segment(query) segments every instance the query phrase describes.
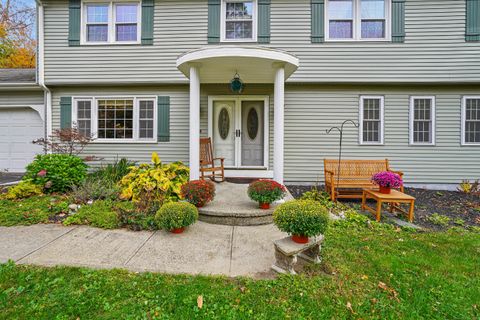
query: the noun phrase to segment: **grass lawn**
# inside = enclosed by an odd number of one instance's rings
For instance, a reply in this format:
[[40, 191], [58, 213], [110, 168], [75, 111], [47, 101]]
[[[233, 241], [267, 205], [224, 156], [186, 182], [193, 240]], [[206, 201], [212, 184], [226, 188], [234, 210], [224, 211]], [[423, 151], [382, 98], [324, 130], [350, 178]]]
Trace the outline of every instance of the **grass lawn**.
[[[329, 229], [324, 247], [322, 265], [309, 268], [302, 276], [281, 276], [273, 280], [260, 280], [236, 278], [151, 274], [137, 274], [119, 270], [93, 270], [78, 268], [46, 268], [16, 265], [9, 263], [0, 266], [0, 318], [11, 319], [249, 319], [474, 319], [480, 318], [480, 233], [457, 231], [426, 233], [396, 230], [392, 227], [374, 223], [368, 228], [362, 218], [358, 217], [359, 222], [341, 222]], [[197, 308], [197, 297], [203, 296], [203, 308]]]

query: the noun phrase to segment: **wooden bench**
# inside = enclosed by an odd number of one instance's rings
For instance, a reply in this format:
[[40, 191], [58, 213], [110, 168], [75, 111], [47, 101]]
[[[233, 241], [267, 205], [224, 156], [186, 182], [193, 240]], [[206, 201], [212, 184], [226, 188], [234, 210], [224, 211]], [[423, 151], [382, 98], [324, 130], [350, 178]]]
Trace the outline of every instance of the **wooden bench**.
[[272, 267], [273, 270], [279, 273], [297, 274], [294, 268], [297, 262], [297, 256], [309, 262], [317, 264], [321, 262], [320, 254], [321, 244], [324, 238], [323, 234], [316, 237], [310, 238], [308, 243], [304, 244], [299, 244], [292, 241], [290, 236], [282, 239], [274, 241], [275, 255], [276, 260]]
[[[403, 173], [399, 171], [394, 171], [390, 168], [388, 159], [380, 160], [341, 160], [340, 167], [340, 176], [339, 173], [339, 165], [338, 160], [330, 159], [324, 159], [325, 186], [327, 193], [329, 193], [332, 201], [335, 201], [340, 198], [353, 198], [362, 199], [362, 189], [376, 189], [379, 187], [371, 181], [372, 176], [378, 172], [389, 171], [396, 173], [403, 177]], [[399, 190], [403, 192], [403, 187]]]

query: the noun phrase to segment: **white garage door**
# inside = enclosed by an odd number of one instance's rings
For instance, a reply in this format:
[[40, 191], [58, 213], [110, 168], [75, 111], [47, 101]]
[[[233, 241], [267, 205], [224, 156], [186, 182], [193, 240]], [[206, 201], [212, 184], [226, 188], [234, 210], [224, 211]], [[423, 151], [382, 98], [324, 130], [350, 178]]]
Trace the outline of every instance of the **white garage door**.
[[0, 108], [0, 170], [7, 170], [10, 172], [24, 172], [26, 165], [32, 161], [35, 155], [42, 152], [42, 147], [30, 143], [34, 140], [44, 136], [43, 131], [43, 123], [38, 112], [30, 108]]

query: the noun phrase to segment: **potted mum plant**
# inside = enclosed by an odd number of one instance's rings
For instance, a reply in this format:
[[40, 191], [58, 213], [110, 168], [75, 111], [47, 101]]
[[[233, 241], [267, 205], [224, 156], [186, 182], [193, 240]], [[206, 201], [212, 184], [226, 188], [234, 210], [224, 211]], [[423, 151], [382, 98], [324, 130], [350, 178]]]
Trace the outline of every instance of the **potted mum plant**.
[[198, 211], [196, 207], [192, 204], [187, 202], [171, 202], [163, 205], [158, 211], [155, 217], [155, 220], [159, 228], [178, 234], [183, 232], [185, 228], [195, 223], [198, 219]]
[[196, 181], [191, 181], [183, 185], [181, 189], [181, 195], [185, 200], [199, 208], [205, 206], [209, 202], [213, 200], [215, 193], [215, 187], [213, 182], [204, 180], [194, 180]]
[[398, 174], [388, 171], [383, 171], [385, 172], [380, 172], [373, 175], [372, 180], [375, 183], [379, 186], [379, 192], [385, 194], [390, 194], [392, 188], [399, 188], [403, 186], [403, 182], [402, 178]]
[[286, 188], [282, 185], [272, 180], [265, 179], [261, 179], [251, 183], [248, 188], [248, 196], [254, 201], [258, 202], [261, 209], [270, 209], [270, 204], [277, 200], [281, 199], [285, 196], [286, 192]]
[[273, 214], [273, 219], [276, 226], [281, 230], [291, 235], [294, 242], [302, 244], [308, 243], [310, 237], [316, 236], [322, 234], [326, 231], [329, 221], [329, 216], [328, 209], [316, 201], [310, 200], [293, 200], [280, 205], [275, 210]]

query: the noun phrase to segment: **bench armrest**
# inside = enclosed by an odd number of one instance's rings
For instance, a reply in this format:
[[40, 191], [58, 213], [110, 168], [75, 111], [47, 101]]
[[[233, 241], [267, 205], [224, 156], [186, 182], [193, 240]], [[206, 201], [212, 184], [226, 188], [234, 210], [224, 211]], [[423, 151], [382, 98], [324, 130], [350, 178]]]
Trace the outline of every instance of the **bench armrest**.
[[327, 173], [331, 175], [334, 175], [334, 172], [330, 170], [326, 170], [325, 168], [325, 173]]

